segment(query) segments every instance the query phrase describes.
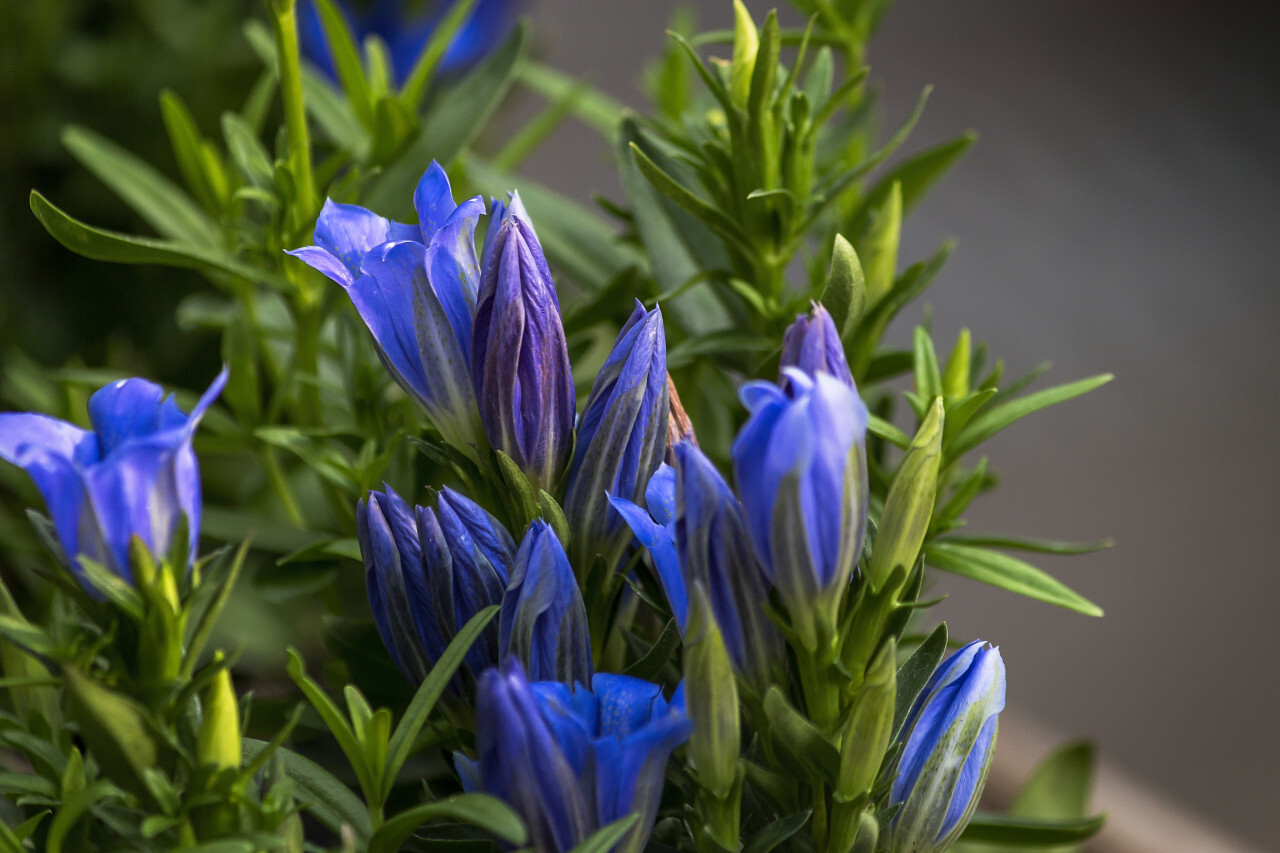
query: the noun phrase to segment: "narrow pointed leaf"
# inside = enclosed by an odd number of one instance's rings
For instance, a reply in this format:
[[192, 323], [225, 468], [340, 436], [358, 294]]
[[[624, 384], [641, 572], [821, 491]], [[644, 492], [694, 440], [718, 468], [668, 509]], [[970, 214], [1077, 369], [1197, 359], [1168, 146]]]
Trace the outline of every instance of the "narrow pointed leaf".
[[1053, 604], [1090, 616], [1103, 616], [1103, 610], [1043, 571], [1021, 560], [998, 552], [939, 539], [927, 546], [925, 560], [927, 565], [1048, 603]]

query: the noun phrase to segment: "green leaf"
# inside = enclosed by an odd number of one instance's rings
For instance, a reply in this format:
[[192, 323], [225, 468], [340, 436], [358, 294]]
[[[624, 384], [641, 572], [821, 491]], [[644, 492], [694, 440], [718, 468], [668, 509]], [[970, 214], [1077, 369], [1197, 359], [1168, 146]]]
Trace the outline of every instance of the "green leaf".
[[[335, 834], [340, 834], [344, 825], [350, 826], [359, 841], [367, 843], [372, 831], [367, 808], [346, 784], [336, 778], [319, 765], [306, 758], [283, 747], [277, 747], [275, 751], [280, 758], [285, 772], [294, 783], [303, 802], [307, 802], [306, 809]], [[268, 746], [267, 742], [247, 737], [243, 739], [243, 751], [246, 762], [252, 761]]]
[[599, 829], [585, 840], [571, 849], [570, 853], [609, 853], [626, 835], [639, 820], [639, 814], [632, 813]]
[[537, 494], [533, 485], [514, 460], [500, 450], [494, 450], [499, 472], [507, 490], [506, 497], [511, 500], [513, 509], [519, 516], [518, 527], [522, 528], [532, 520], [540, 516], [540, 508]]
[[316, 6], [334, 67], [354, 115], [367, 128], [373, 128], [373, 104], [360, 56], [355, 40], [344, 16], [332, 0], [317, 0]]
[[188, 268], [246, 279], [285, 292], [292, 291], [292, 286], [282, 277], [239, 261], [226, 252], [173, 241], [124, 234], [97, 228], [75, 219], [54, 205], [34, 189], [30, 196], [31, 209], [48, 233], [67, 248], [89, 259], [117, 263], [154, 264]]
[[93, 756], [109, 779], [147, 802], [153, 801], [150, 791], [143, 774], [156, 767], [161, 754], [143, 714], [143, 709], [132, 699], [105, 687], [73, 667], [65, 667], [62, 673], [70, 712]]
[[779, 687], [775, 685], [769, 688], [765, 696], [763, 707], [769, 722], [769, 734], [784, 746], [787, 750], [803, 767], [821, 776], [828, 785], [834, 786], [839, 772], [840, 755], [836, 747], [820, 733], [817, 728], [787, 701]]
[[750, 240], [740, 226], [726, 214], [688, 189], [654, 163], [654, 161], [632, 141], [630, 148], [634, 161], [646, 179], [661, 193], [722, 237], [748, 257], [755, 256], [755, 251]]
[[[1095, 751], [1092, 744], [1086, 741], [1066, 745], [1053, 752], [1039, 764], [1010, 807], [1006, 817], [1045, 820], [1071, 820], [1085, 818], [1092, 785]], [[1002, 848], [996, 845], [986, 846], [966, 844], [964, 853], [1001, 853]], [[1071, 845], [1047, 849], [1044, 853], [1076, 853], [1078, 846]]]
[[200, 134], [194, 119], [186, 105], [175, 92], [165, 89], [160, 96], [161, 112], [177, 163], [185, 181], [197, 198], [209, 210], [219, 210], [224, 202], [228, 188], [218, 155]]
[[681, 642], [681, 636], [674, 619], [668, 621], [658, 638], [644, 655], [625, 669], [623, 674], [648, 681], [654, 681]]
[[930, 543], [926, 548], [925, 563], [935, 568], [995, 586], [1038, 600], [1063, 607], [1086, 615], [1103, 616], [1103, 610], [1041, 570], [1016, 558], [993, 551], [941, 539]]
[[446, 168], [472, 141], [503, 99], [513, 82], [516, 70], [525, 55], [527, 28], [521, 23], [504, 42], [480, 64], [446, 91], [442, 91], [420, 123], [421, 130], [408, 149], [371, 184], [365, 200], [369, 208], [393, 215], [411, 209], [412, 189], [433, 158]]
[[369, 843], [369, 853], [395, 853], [423, 823], [442, 819], [451, 819], [485, 829], [506, 844], [518, 847], [526, 843], [527, 833], [520, 817], [505, 802], [484, 794], [460, 794], [441, 801], [422, 804], [395, 815], [374, 833]]
[[232, 112], [227, 112], [222, 115], [221, 125], [224, 137], [231, 159], [237, 167], [246, 183], [263, 190], [270, 190], [274, 184], [274, 167], [271, 158], [266, 149], [259, 140], [253, 127], [239, 114]]
[[948, 535], [945, 541], [965, 545], [1007, 549], [1038, 553], [1061, 555], [1076, 555], [1094, 552], [1112, 547], [1115, 540], [1108, 538], [1086, 542], [1071, 542], [1055, 540], [992, 535]]
[[379, 773], [382, 768], [371, 768], [367, 766], [363, 749], [354, 731], [337, 706], [319, 685], [306, 674], [305, 665], [299, 653], [294, 648], [289, 648], [286, 670], [290, 677], [298, 686], [318, 713], [348, 760], [369, 803], [376, 802], [380, 792]]
[[888, 441], [897, 446], [904, 449], [909, 448], [912, 438], [891, 423], [875, 415], [868, 415], [868, 432]]
[[114, 785], [104, 779], [91, 784], [65, 800], [55, 814], [50, 824], [46, 841], [46, 853], [62, 853], [63, 847], [69, 833], [79, 819], [95, 804], [109, 797], [116, 796], [118, 792]]
[[896, 741], [908, 713], [945, 654], [948, 638], [947, 624], [941, 623], [931, 633], [898, 668], [896, 679], [896, 693], [892, 740]]
[[1083, 841], [1095, 834], [1103, 825], [1106, 819], [1102, 816], [1063, 820], [1044, 820], [996, 815], [977, 812], [961, 835], [961, 841], [991, 844], [1009, 847], [1026, 847], [1043, 848], [1075, 843]]
[[850, 233], [863, 234], [869, 220], [870, 212], [880, 208], [896, 183], [901, 184], [902, 210], [904, 214], [912, 210], [928, 191], [977, 140], [977, 134], [970, 131], [953, 140], [926, 150], [905, 160], [882, 177], [868, 193], [861, 210], [855, 216]]
[[621, 102], [577, 79], [536, 61], [528, 61], [519, 70], [519, 82], [551, 102], [560, 102], [571, 92], [581, 92], [572, 101], [573, 112], [581, 120], [604, 136], [607, 140], [611, 140], [625, 109]]
[[440, 696], [463, 662], [468, 651], [500, 609], [498, 605], [492, 605], [476, 613], [455, 636], [418, 689], [391, 737], [387, 751], [388, 757], [384, 779], [383, 799], [388, 794], [402, 766], [412, 752], [413, 744]]
[[457, 35], [472, 13], [477, 0], [456, 0], [432, 29], [430, 36], [421, 51], [400, 93], [407, 111], [415, 112], [425, 96], [436, 69]]
[[869, 218], [867, 233], [858, 243], [862, 250], [862, 258], [866, 275], [868, 304], [875, 305], [889, 292], [895, 282], [900, 243], [903, 206], [901, 183], [895, 181]]
[[807, 824], [812, 813], [812, 809], [778, 818], [762, 828], [748, 841], [743, 849], [743, 853], [771, 853], [776, 847], [789, 839], [802, 829]]
[[957, 437], [949, 450], [953, 458], [957, 458], [1011, 424], [1032, 413], [1091, 391], [1114, 379], [1113, 374], [1102, 374], [1040, 391], [988, 408], [973, 420]]
[[0, 615], [0, 636], [12, 643], [45, 660], [57, 660], [61, 654], [60, 646], [43, 630], [20, 617]]
[[114, 143], [85, 128], [72, 125], [63, 130], [62, 141], [76, 159], [109, 187], [161, 235], [183, 243], [188, 243], [205, 248], [217, 248], [220, 242], [218, 228], [185, 193], [147, 163]]
[[[937, 397], [942, 396], [942, 384], [938, 361], [931, 337], [926, 329], [918, 326], [914, 331], [913, 344], [916, 392], [928, 402]], [[947, 419], [950, 420], [951, 412], [947, 411]]]
[[764, 352], [775, 348], [777, 344], [774, 339], [757, 333], [728, 330], [688, 339], [668, 351], [667, 365], [669, 369], [676, 369], [692, 363], [700, 356], [731, 352]]
[[855, 330], [865, 308], [867, 296], [866, 276], [857, 254], [852, 245], [841, 234], [835, 234], [831, 262], [827, 281], [820, 300], [830, 313], [840, 338], [844, 340]]

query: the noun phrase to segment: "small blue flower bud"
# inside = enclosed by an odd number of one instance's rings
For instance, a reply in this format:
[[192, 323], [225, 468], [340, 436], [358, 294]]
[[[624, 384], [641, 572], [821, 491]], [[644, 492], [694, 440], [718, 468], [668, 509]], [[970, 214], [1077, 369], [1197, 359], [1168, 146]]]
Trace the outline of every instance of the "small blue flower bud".
[[793, 627], [806, 645], [816, 649], [819, 633], [830, 637], [844, 592], [857, 564], [866, 527], [868, 492], [865, 441], [868, 412], [854, 389], [821, 370], [811, 377], [796, 368], [786, 368], [787, 391], [769, 382], [752, 382], [742, 387], [741, 396], [751, 415], [731, 447], [740, 494], [757, 553], [788, 608]]
[[998, 650], [977, 640], [956, 652], [937, 669], [908, 714], [902, 730], [902, 750], [896, 766], [889, 802], [900, 807], [888, 827], [890, 853], [937, 853], [951, 848], [969, 821], [983, 789], [995, 746], [999, 714], [1005, 703], [1005, 668]]
[[532, 678], [570, 683], [590, 681], [592, 661], [586, 611], [578, 585], [561, 543], [549, 525], [539, 519], [531, 524], [512, 563], [509, 581], [499, 618], [499, 649], [502, 657], [514, 656], [526, 666]]
[[192, 447], [193, 435], [204, 413], [226, 385], [228, 373], [225, 368], [207, 389], [189, 415], [182, 413], [171, 395], [166, 397], [161, 386], [139, 378], [116, 381], [93, 393], [88, 404], [92, 431], [37, 413], [0, 413], [0, 457], [28, 472], [44, 498], [58, 539], [72, 570], [85, 584], [78, 558], [82, 555], [128, 581], [132, 580], [129, 550], [132, 537], [138, 537], [158, 560], [168, 559], [179, 518], [186, 517], [188, 541], [187, 562], [194, 560], [199, 536], [202, 503], [198, 463]]
[[613, 848], [618, 853], [642, 851], [653, 826], [664, 783], [665, 768], [672, 751], [687, 740], [692, 730], [680, 688], [668, 704], [657, 685], [623, 675], [596, 674], [589, 688], [552, 682], [529, 683], [519, 663], [509, 659], [498, 669], [486, 671], [479, 679], [476, 708], [476, 761], [455, 755], [455, 763], [466, 791], [484, 791], [509, 803], [524, 819], [533, 849], [555, 853], [567, 852], [602, 827], [633, 813], [641, 815], [637, 825]]
[[780, 363], [779, 384], [785, 389], [788, 385], [785, 372], [787, 368], [798, 368], [810, 377], [820, 371], [824, 371], [853, 389], [854, 381], [846, 359], [842, 342], [829, 312], [819, 303], [814, 303], [808, 316], [800, 315], [786, 330], [783, 341]]
[[566, 342], [555, 289], [543, 252], [531, 227], [521, 217], [496, 213], [502, 222], [485, 246], [477, 308], [472, 333], [471, 374], [485, 432], [492, 447], [508, 455], [525, 473], [536, 488], [553, 492], [566, 465], [573, 439], [575, 395]]
[[564, 510], [574, 535], [574, 566], [581, 572], [586, 572], [597, 554], [603, 554], [611, 564], [616, 562], [631, 536], [621, 517], [610, 508], [610, 497], [636, 502], [642, 499], [645, 486], [663, 460], [669, 426], [669, 405], [664, 328], [660, 309], [647, 310], [638, 302], [596, 378], [578, 427], [576, 451]]

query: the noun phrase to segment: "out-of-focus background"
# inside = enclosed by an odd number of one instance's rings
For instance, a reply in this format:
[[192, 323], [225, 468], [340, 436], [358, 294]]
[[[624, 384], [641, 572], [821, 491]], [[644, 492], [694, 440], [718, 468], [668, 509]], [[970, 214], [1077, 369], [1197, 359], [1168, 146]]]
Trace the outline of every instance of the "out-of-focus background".
[[[1002, 761], [1018, 773], [1052, 737], [1096, 736], [1108, 774], [1098, 801], [1119, 828], [1140, 813], [1175, 838], [1151, 849], [1206, 851], [1210, 846], [1169, 817], [1203, 823], [1233, 850], [1274, 850], [1280, 828], [1280, 733], [1273, 721], [1280, 694], [1272, 626], [1280, 607], [1280, 576], [1272, 546], [1280, 455], [1272, 435], [1280, 390], [1280, 113], [1280, 8], [1276, 4], [1179, 0], [899, 0], [870, 52], [887, 125], [900, 123], [927, 82], [938, 87], [910, 145], [918, 148], [975, 127], [982, 141], [907, 222], [903, 257], [919, 258], [953, 235], [961, 245], [928, 297], [938, 340], [951, 340], [963, 322], [1017, 373], [1051, 357], [1057, 382], [1114, 370], [1117, 382], [1009, 430], [990, 444], [992, 464], [1006, 476], [1003, 488], [974, 507], [974, 530], [1081, 539], [1115, 536], [1111, 551], [1044, 564], [1108, 611], [1097, 621], [961, 581], [941, 586], [950, 597], [937, 612], [960, 638], [979, 635], [1001, 646], [1011, 682]], [[235, 24], [246, 3], [48, 1], [0, 6], [0, 264], [7, 279], [0, 326], [0, 382], [11, 374], [13, 341], [45, 363], [64, 364], [86, 339], [85, 362], [127, 365], [140, 348], [173, 379], [208, 376], [218, 355], [174, 326], [171, 312], [193, 279], [178, 271], [103, 265], [80, 259], [53, 243], [25, 209], [32, 185], [103, 225], [128, 229], [131, 220], [100, 186], [59, 152], [57, 129], [77, 120], [170, 168], [155, 96], [167, 85], [195, 105], [206, 128], [250, 86], [254, 68]], [[662, 48], [673, 1], [530, 0], [539, 56], [639, 108], [643, 61]], [[586, 202], [596, 192], [619, 196], [608, 147], [590, 130], [570, 126], [529, 162], [528, 174]], [[729, 0], [696, 0], [702, 27], [729, 25]], [[140, 68], [181, 69], [181, 77], [120, 79]], [[48, 31], [22, 26], [36, 4]], [[758, 19], [770, 4], [747, 0]], [[110, 88], [113, 111], [96, 109]]]
[[[900, 0], [871, 47], [872, 77], [882, 84], [887, 125], [902, 121], [924, 84], [937, 86], [911, 144], [923, 147], [975, 127], [981, 141], [907, 222], [903, 256], [921, 258], [951, 235], [960, 246], [929, 295], [938, 341], [950, 341], [964, 323], [1017, 373], [1050, 358], [1057, 382], [1113, 370], [1115, 383], [1006, 431], [988, 448], [1005, 484], [973, 509], [973, 529], [1089, 540], [1111, 535], [1118, 544], [1104, 553], [1041, 562], [1107, 611], [1096, 621], [958, 580], [941, 587], [951, 598], [936, 611], [959, 637], [981, 636], [999, 645], [1008, 666], [1010, 711], [1063, 737], [1095, 735], [1107, 764], [1167, 794], [1183, 816], [1202, 817], [1260, 850], [1278, 850], [1280, 804], [1280, 668], [1272, 636], [1280, 605], [1280, 565], [1274, 545], [1280, 477], [1280, 254], [1280, 5], [1180, 0]], [[535, 27], [549, 62], [587, 77], [627, 103], [642, 104], [636, 85], [645, 57], [659, 48], [672, 3], [542, 1], [535, 6]], [[529, 163], [532, 175], [584, 199], [594, 190], [618, 195], [608, 152], [585, 131], [564, 134]], [[700, 25], [728, 26], [729, 2], [699, 0]], [[774, 4], [747, 0], [757, 20]], [[1203, 850], [1185, 833], [1177, 850]]]

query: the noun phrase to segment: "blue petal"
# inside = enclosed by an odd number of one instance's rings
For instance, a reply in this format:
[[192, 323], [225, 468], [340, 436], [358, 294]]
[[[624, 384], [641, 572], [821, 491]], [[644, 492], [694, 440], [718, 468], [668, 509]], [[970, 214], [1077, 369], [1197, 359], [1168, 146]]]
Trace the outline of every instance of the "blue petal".
[[[356, 205], [342, 204], [326, 200], [316, 224], [314, 237], [317, 245], [340, 261], [353, 281], [359, 275], [363, 256], [384, 242], [419, 239], [418, 228], [398, 224]], [[334, 279], [345, 286], [351, 282]]]
[[445, 170], [433, 159], [416, 187], [414, 195], [414, 204], [419, 220], [420, 242], [425, 245], [430, 243], [435, 234], [455, 210], [449, 179]]
[[537, 680], [571, 682], [588, 680], [592, 666], [586, 614], [579, 587], [559, 540], [546, 522], [535, 520], [526, 533], [514, 562], [499, 618], [499, 647], [501, 656], [513, 655], [525, 662], [531, 677]]
[[609, 496], [610, 505], [620, 514], [641, 546], [647, 549], [673, 615], [682, 634], [687, 624], [688, 602], [687, 591], [672, 532], [670, 528], [656, 524], [645, 510], [621, 498]]
[[479, 215], [483, 212], [483, 204], [478, 196], [464, 202], [451, 212], [430, 240], [426, 253], [428, 277], [444, 308], [463, 352], [470, 355], [473, 316], [475, 312], [480, 271], [475, 251], [474, 232]]
[[674, 520], [676, 509], [676, 474], [674, 469], [664, 461], [649, 480], [645, 493], [646, 508], [656, 521], [663, 525], [668, 525]]
[[98, 437], [100, 453], [105, 456], [127, 439], [146, 436], [156, 432], [160, 427], [160, 406], [164, 396], [163, 388], [154, 383], [138, 377], [111, 383], [95, 392], [90, 398], [88, 404], [89, 418]]

